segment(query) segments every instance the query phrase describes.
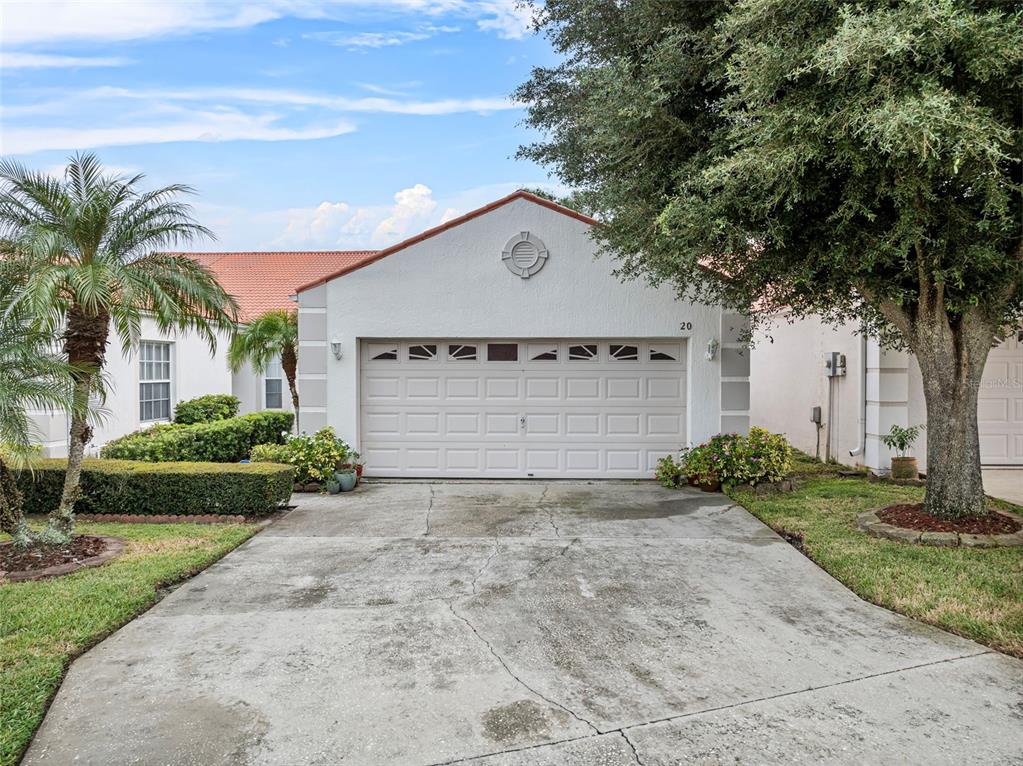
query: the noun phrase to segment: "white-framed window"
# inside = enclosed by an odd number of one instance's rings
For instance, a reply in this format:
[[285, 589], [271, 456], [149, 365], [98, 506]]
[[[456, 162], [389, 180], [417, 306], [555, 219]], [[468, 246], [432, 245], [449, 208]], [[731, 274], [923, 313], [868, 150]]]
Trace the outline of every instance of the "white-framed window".
[[283, 409], [283, 371], [281, 361], [278, 357], [267, 364], [264, 374], [264, 407], [267, 409]]
[[139, 348], [139, 383], [140, 421], [147, 422], [169, 420], [171, 415], [171, 343], [165, 342], [142, 341]]

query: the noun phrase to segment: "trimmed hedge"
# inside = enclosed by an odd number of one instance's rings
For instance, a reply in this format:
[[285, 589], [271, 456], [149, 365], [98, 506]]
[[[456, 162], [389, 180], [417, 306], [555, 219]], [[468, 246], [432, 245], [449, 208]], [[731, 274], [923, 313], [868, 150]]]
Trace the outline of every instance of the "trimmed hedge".
[[[255, 516], [273, 512], [285, 504], [291, 496], [294, 473], [292, 466], [266, 463], [251, 464], [198, 463], [194, 462], [164, 463], [97, 459], [85, 459], [81, 479], [82, 494], [75, 506], [75, 512], [85, 514], [167, 514], [200, 515], [206, 514]], [[18, 487], [24, 495], [24, 513], [41, 514], [50, 512], [59, 502], [66, 469], [66, 459], [54, 458], [34, 462], [32, 471], [24, 470], [18, 476]]]
[[203, 422], [211, 422], [233, 418], [238, 414], [240, 403], [239, 399], [233, 395], [221, 394], [211, 394], [180, 402], [175, 406], [174, 419], [175, 424], [188, 425]]
[[253, 446], [264, 443], [282, 443], [285, 433], [290, 433], [294, 418], [293, 413], [273, 410], [267, 410], [218, 421], [188, 425], [162, 424], [124, 436], [107, 443], [101, 450], [101, 457], [107, 459], [138, 460], [151, 462], [186, 461], [224, 463], [236, 463], [240, 460], [248, 458]]

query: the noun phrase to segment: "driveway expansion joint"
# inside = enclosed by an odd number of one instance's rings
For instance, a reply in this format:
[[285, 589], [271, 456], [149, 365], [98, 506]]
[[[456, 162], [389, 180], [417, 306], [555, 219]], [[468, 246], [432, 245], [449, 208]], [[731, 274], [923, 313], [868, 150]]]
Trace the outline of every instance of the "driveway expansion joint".
[[880, 672], [820, 685], [737, 702], [650, 720], [601, 731], [602, 734], [619, 732], [624, 733], [628, 730], [666, 723], [701, 715], [739, 708], [749, 705], [816, 692], [916, 670], [922, 669], [998, 653], [991, 649], [965, 655], [961, 655]]

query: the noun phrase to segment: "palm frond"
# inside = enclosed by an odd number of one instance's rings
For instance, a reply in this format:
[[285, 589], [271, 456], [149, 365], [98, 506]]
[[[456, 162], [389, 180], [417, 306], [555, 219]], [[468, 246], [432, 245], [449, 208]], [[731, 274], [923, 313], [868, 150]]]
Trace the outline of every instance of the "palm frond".
[[251, 364], [257, 373], [263, 373], [271, 362], [280, 358], [286, 345], [297, 346], [297, 313], [288, 311], [276, 310], [267, 312], [248, 323], [240, 327], [232, 339], [228, 352], [228, 361], [233, 372], [237, 372], [247, 363]]

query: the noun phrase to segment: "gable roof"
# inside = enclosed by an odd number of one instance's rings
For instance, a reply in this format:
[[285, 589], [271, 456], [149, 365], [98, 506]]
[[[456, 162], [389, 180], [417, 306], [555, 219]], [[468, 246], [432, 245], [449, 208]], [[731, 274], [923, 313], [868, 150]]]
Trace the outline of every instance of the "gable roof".
[[301, 292], [328, 282], [453, 228], [492, 211], [518, 199], [524, 199], [590, 225], [599, 224], [596, 219], [525, 190], [517, 190], [511, 194], [456, 218], [424, 231], [417, 235], [384, 249], [375, 252], [352, 263], [347, 264], [318, 278], [314, 278], [298, 287], [295, 292]]
[[211, 270], [224, 290], [234, 296], [239, 305], [239, 321], [247, 322], [270, 310], [294, 310], [298, 307], [290, 297], [294, 295], [296, 286], [308, 281], [320, 279], [339, 270], [352, 267], [375, 255], [376, 250], [351, 251], [212, 252], [182, 253]]

